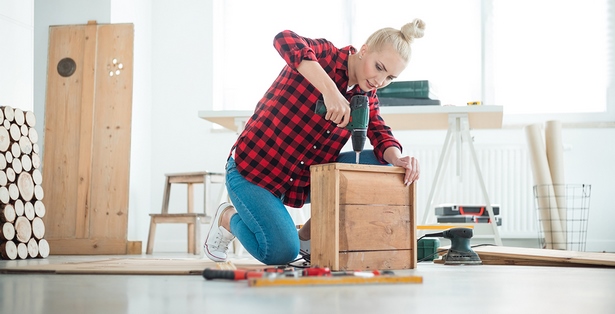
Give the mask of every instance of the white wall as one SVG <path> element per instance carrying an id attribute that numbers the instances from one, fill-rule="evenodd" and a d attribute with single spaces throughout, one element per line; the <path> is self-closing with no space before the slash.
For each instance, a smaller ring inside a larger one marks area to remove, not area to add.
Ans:
<path id="1" fill-rule="evenodd" d="M 114 0 L 84 1 L 72 0 L 34 0 L 34 110 L 40 122 L 44 116 L 45 81 L 48 26 L 60 24 L 82 24 L 94 19 L 100 23 L 135 22 L 135 64 L 129 224 L 129 240 L 142 240 L 145 247 L 149 220 L 148 213 L 159 211 L 165 173 L 198 170 L 222 171 L 230 147 L 236 135 L 229 132 L 211 132 L 211 124 L 197 117 L 197 111 L 212 108 L 213 60 L 211 43 L 213 39 L 213 1 L 185 0 L 180 1 Z M 592 184 L 592 194 L 587 249 L 593 251 L 615 251 L 615 228 L 610 227 L 612 203 L 610 197 L 615 190 L 611 180 L 615 175 L 611 160 L 615 160 L 615 128 L 565 128 L 564 141 L 570 149 L 565 154 L 566 175 L 569 182 Z M 186 227 L 169 225 L 158 227 L 156 251 L 185 251 Z M 473 132 L 476 144 L 491 143 L 526 144 L 523 130 L 519 128 Z M 442 131 L 405 131 L 395 133 L 410 152 L 413 145 L 440 144 L 445 139 Z M 184 190 L 174 189 L 172 209 L 184 205 Z M 244 77 L 249 82 L 251 72 L 237 74 L 239 84 Z M 1 71 L 0 80 L 8 75 L 18 75 Z M 3 48 L 8 40 L 0 36 Z M 437 165 L 421 164 L 423 169 Z M 37 129 L 43 135 L 42 122 Z M 22 68 L 12 69 L 18 73 Z M 30 65 L 24 64 L 26 70 Z"/>
<path id="2" fill-rule="evenodd" d="M 213 39 L 213 1 L 184 0 L 182 1 L 154 1 L 152 8 L 152 120 L 151 180 L 150 189 L 153 207 L 145 211 L 141 217 L 145 218 L 147 212 L 155 212 L 160 210 L 165 173 L 205 170 L 222 172 L 234 135 L 227 133 L 213 133 L 209 130 L 210 125 L 197 116 L 199 110 L 212 109 L 213 55 L 212 43 Z M 186 235 L 185 226 L 173 225 L 159 225 L 155 250 L 177 249 L 185 250 Z M 185 187 L 173 187 L 171 198 L 171 209 L 185 208 Z M 195 196 L 202 199 L 202 193 Z M 195 205 L 200 205 L 198 199 Z"/>
<path id="3" fill-rule="evenodd" d="M 32 83 L 33 79 L 33 66 L 32 62 L 33 54 L 33 30 L 34 26 L 33 13 L 33 0 L 0 0 L 0 60 L 2 60 L 2 68 L 0 76 L 0 106 L 9 106 L 26 110 L 33 110 L 32 104 L 33 102 L 33 87 Z M 8 47 L 14 47 L 14 50 Z"/>

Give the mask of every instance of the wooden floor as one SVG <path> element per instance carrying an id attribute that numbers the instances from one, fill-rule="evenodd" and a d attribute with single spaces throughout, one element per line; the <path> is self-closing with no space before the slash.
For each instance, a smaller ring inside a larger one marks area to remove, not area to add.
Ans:
<path id="1" fill-rule="evenodd" d="M 399 275 L 423 276 L 423 283 L 415 284 L 316 286 L 273 287 L 249 287 L 245 281 L 223 282 L 206 280 L 198 275 L 69 275 L 38 273 L 0 273 L 0 313 L 56 314 L 75 313 L 139 313 L 268 313 L 457 313 L 555 313 L 615 313 L 615 268 L 608 268 L 480 265 L 476 266 L 455 266 L 430 263 L 418 263 L 417 269 L 395 272 Z M 32 265 L 38 263 L 61 263 L 114 258 L 114 256 L 51 256 L 47 258 L 16 261 L 0 261 L 0 270 L 19 265 Z M 129 257 L 140 258 L 170 258 L 193 259 L 195 255 L 167 253 Z"/>

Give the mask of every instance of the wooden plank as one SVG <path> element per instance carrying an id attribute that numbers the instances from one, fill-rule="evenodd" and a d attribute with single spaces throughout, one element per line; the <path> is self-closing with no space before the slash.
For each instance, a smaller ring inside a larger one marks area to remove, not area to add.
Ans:
<path id="1" fill-rule="evenodd" d="M 396 205 L 409 205 L 409 191 L 403 182 L 403 177 L 400 173 L 378 172 L 368 172 L 347 170 L 349 171 L 341 171 L 340 180 L 341 187 L 339 199 L 341 204 L 373 204 Z M 388 170 L 389 166 L 372 166 L 382 170 Z"/>
<path id="2" fill-rule="evenodd" d="M 126 250 L 128 255 L 140 255 L 143 253 L 142 248 L 142 241 L 128 241 Z"/>
<path id="3" fill-rule="evenodd" d="M 521 260 L 524 264 L 529 265 L 531 261 L 536 261 L 535 265 L 546 263 L 556 263 L 562 265 L 589 265 L 615 267 L 615 253 L 609 253 L 584 252 L 544 249 L 510 247 L 492 246 L 474 247 L 474 251 L 478 254 L 481 259 L 490 260 Z"/>
<path id="4" fill-rule="evenodd" d="M 95 22 L 85 26 L 84 43 L 82 67 L 83 68 L 82 77 L 81 107 L 79 129 L 80 136 L 79 147 L 70 149 L 78 149 L 79 153 L 78 174 L 79 178 L 77 192 L 77 198 L 75 234 L 75 238 L 87 238 L 89 235 L 90 219 L 89 221 L 90 188 L 92 183 L 91 178 L 91 164 L 93 140 L 92 141 L 93 113 L 96 80 L 95 76 L 96 72 L 97 26 Z"/>
<path id="5" fill-rule="evenodd" d="M 45 204 L 48 209 L 47 214 L 43 219 L 47 228 L 47 238 L 74 238 L 76 233 L 77 201 L 77 195 L 79 180 L 78 168 L 73 165 L 79 165 L 79 148 L 81 136 L 80 132 L 74 132 L 78 127 L 81 115 L 81 96 L 82 92 L 85 27 L 81 26 L 49 27 L 49 43 L 45 118 L 44 157 L 43 177 L 48 179 L 42 181 L 42 187 L 45 192 Z M 64 77 L 59 74 L 57 68 L 59 61 L 65 58 L 72 58 L 77 65 L 74 74 L 68 77 Z"/>
<path id="6" fill-rule="evenodd" d="M 407 206 L 369 205 L 340 205 L 340 224 L 339 247 L 341 251 L 391 250 L 400 249 L 409 249 L 414 246 L 410 241 L 411 237 L 411 225 L 410 214 Z"/>
<path id="7" fill-rule="evenodd" d="M 124 239 L 98 239 L 94 238 L 80 239 L 69 239 L 63 238 L 57 239 L 47 238 L 50 249 L 50 254 L 55 255 L 101 255 L 122 254 L 126 254 L 127 250 L 127 241 Z"/>
<path id="8" fill-rule="evenodd" d="M 410 226 L 410 243 L 412 244 L 412 248 L 410 252 L 410 268 L 414 270 L 417 266 L 417 248 L 418 244 L 417 233 L 417 228 L 416 230 L 418 224 L 416 206 L 417 202 L 416 191 L 416 181 L 408 187 L 410 193 L 408 194 L 409 200 L 409 208 L 408 206 L 409 216 L 411 221 Z"/>
<path id="9" fill-rule="evenodd" d="M 346 252 L 340 252 L 339 257 L 339 261 L 340 269 L 345 270 L 380 270 L 391 269 L 395 270 L 406 269 L 411 269 L 415 268 L 416 259 L 412 260 L 411 257 L 415 250 L 387 250 L 383 251 L 368 251 Z"/>
<path id="10" fill-rule="evenodd" d="M 356 171 L 366 173 L 364 172 L 379 173 L 395 173 L 399 174 L 401 173 L 405 173 L 405 169 L 398 167 L 387 166 L 381 165 L 369 165 L 349 163 L 328 163 L 326 167 L 332 167 L 332 169 L 344 171 Z M 320 167 L 324 165 L 316 165 L 310 167 Z"/>
<path id="11" fill-rule="evenodd" d="M 126 241 L 127 234 L 130 150 L 132 106 L 133 52 L 133 40 L 134 32 L 132 24 L 107 24 L 98 26 L 98 41 L 95 103 L 94 110 L 93 142 L 97 144 L 92 147 L 92 182 L 97 183 L 90 186 L 91 201 L 90 206 L 91 223 L 90 228 L 90 237 L 96 238 L 119 239 Z"/>
<path id="12" fill-rule="evenodd" d="M 3 267 L 0 272 L 5 273 L 29 273 L 34 272 L 38 273 L 67 274 L 102 274 L 147 275 L 196 275 L 201 276 L 204 268 L 225 269 L 235 269 L 239 266 L 248 269 L 262 269 L 266 266 L 256 260 L 252 261 L 241 260 L 237 262 L 228 261 L 227 263 L 221 263 L 213 262 L 207 259 L 164 259 L 142 258 L 116 258 L 112 259 L 106 258 L 75 262 L 40 264 L 28 264 L 16 263 L 11 266 Z"/>
<path id="13" fill-rule="evenodd" d="M 334 270 L 339 269 L 339 201 L 338 197 L 339 193 L 339 176 L 334 165 L 327 164 L 311 167 L 311 209 L 312 213 L 311 230 L 311 240 L 312 248 L 317 248 L 316 250 L 312 249 L 311 260 L 311 265 L 316 266 L 327 266 Z"/>

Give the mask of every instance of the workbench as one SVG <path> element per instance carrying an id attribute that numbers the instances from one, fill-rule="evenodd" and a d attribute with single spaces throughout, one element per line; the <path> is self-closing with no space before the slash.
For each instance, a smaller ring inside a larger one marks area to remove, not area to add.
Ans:
<path id="1" fill-rule="evenodd" d="M 469 123 L 472 129 L 496 129 L 501 128 L 502 122 L 503 110 L 503 106 L 380 106 L 381 115 L 388 125 L 395 131 L 408 130 L 445 130 L 449 128 L 449 116 L 458 114 L 467 115 Z M 199 117 L 208 121 L 219 125 L 231 131 L 240 132 L 247 121 L 253 113 L 253 110 L 204 110 L 197 113 Z"/>

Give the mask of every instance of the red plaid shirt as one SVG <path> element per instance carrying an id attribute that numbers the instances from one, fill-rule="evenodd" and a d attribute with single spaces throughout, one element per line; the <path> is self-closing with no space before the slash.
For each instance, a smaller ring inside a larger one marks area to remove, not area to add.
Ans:
<path id="1" fill-rule="evenodd" d="M 322 99 L 321 93 L 295 70 L 303 60 L 317 60 L 337 85 L 341 93 L 349 99 L 354 95 L 363 93 L 358 86 L 348 92 L 348 59 L 350 54 L 356 52 L 356 48 L 349 46 L 339 49 L 326 39 L 311 39 L 300 36 L 289 30 L 279 33 L 274 40 L 274 46 L 287 64 L 257 105 L 255 110 L 233 147 L 237 169 L 249 181 L 268 190 L 278 197 L 283 197 L 284 204 L 294 207 L 302 207 L 310 190 L 310 165 L 335 162 L 341 150 L 351 136 L 351 132 L 314 113 L 315 105 L 318 99 Z M 368 92 L 370 117 L 367 135 L 374 149 L 376 155 L 384 165 L 383 152 L 393 145 L 401 150 L 401 144 L 394 138 L 390 129 L 385 123 L 379 113 L 379 102 L 375 92 Z"/>

